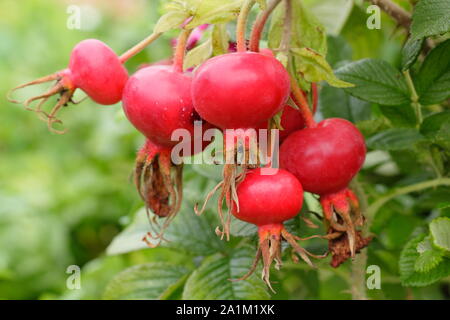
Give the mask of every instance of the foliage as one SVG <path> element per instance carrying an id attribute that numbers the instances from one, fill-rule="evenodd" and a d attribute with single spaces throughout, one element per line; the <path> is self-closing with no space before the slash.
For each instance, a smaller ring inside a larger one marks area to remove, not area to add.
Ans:
<path id="1" fill-rule="evenodd" d="M 257 274 L 239 283 L 229 281 L 245 274 L 252 262 L 255 244 L 255 228 L 233 219 L 231 242 L 221 241 L 213 231 L 219 222 L 212 212 L 197 218 L 192 209 L 216 183 L 221 169 L 194 164 L 186 166 L 183 208 L 166 233 L 168 241 L 153 250 L 140 241 L 149 228 L 146 212 L 128 180 L 136 150 L 143 140 L 125 120 L 120 106 L 100 107 L 89 101 L 67 109 L 62 119 L 70 119 L 70 132 L 63 137 L 50 134 L 32 113 L 22 112 L 15 106 L 5 102 L 0 121 L 0 149 L 3 155 L 0 176 L 0 299 L 99 299 L 349 299 L 353 286 L 352 267 L 365 271 L 366 265 L 379 265 L 382 271 L 382 290 L 367 290 L 368 297 L 375 299 L 448 299 L 450 268 L 450 177 L 450 57 L 449 53 L 450 9 L 445 0 L 420 0 L 413 11 L 410 37 L 404 32 L 394 32 L 396 25 L 389 16 L 383 14 L 380 31 L 366 29 L 366 4 L 338 5 L 336 0 L 295 1 L 290 69 L 295 71 L 303 89 L 310 91 L 310 82 L 321 81 L 318 118 L 341 117 L 354 122 L 366 136 L 368 151 L 365 167 L 354 182 L 369 224 L 367 229 L 376 236 L 367 250 L 367 263 L 356 265 L 349 261 L 336 270 L 322 260 L 316 269 L 308 269 L 304 263 L 286 263 L 276 277 L 275 294 L 269 292 Z M 89 37 L 102 39 L 117 52 L 122 52 L 152 32 L 168 32 L 126 66 L 133 73 L 141 63 L 155 62 L 171 55 L 170 41 L 187 17 L 192 17 L 187 28 L 213 22 L 198 46 L 189 52 L 185 62 L 186 67 L 197 66 L 211 56 L 223 53 L 228 39 L 234 40 L 233 25 L 243 1 L 161 1 L 155 11 L 155 0 L 118 9 L 115 1 L 93 1 L 90 8 L 102 18 L 92 30 L 66 30 L 66 7 L 59 1 L 23 1 L 5 0 L 0 3 L 0 95 L 18 83 L 47 74 L 66 65 L 69 52 L 75 43 Z M 275 10 L 265 36 L 269 47 L 278 49 L 282 36 L 283 6 Z M 73 264 L 82 266 L 82 290 L 66 289 L 66 267 Z M 313 233 L 305 221 L 299 216 L 289 222 L 289 231 L 304 237 Z M 320 213 L 316 197 L 307 193 L 301 217 L 310 210 Z M 326 248 L 322 241 L 310 240 L 304 243 L 308 250 L 321 254 Z M 429 39 L 437 44 L 428 52 L 424 50 Z M 258 1 L 254 13 L 266 4 Z"/>

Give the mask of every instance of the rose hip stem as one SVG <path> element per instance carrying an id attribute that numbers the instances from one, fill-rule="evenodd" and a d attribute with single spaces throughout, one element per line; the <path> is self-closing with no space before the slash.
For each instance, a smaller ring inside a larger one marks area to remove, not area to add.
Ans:
<path id="1" fill-rule="evenodd" d="M 136 45 L 128 50 L 119 57 L 119 60 L 123 63 L 124 63 L 132 57 L 139 53 L 140 52 L 150 44 L 160 37 L 159 36 L 163 33 L 153 33 L 144 39 Z"/>
<path id="2" fill-rule="evenodd" d="M 299 110 L 301 114 L 305 121 L 306 127 L 310 128 L 315 127 L 317 125 L 313 117 L 313 114 L 309 105 L 303 94 L 302 90 L 299 87 L 294 77 L 291 76 L 291 96 L 294 101 L 299 108 Z"/>
<path id="3" fill-rule="evenodd" d="M 183 65 L 186 48 L 187 43 L 189 36 L 192 31 L 191 29 L 183 29 L 180 33 L 177 39 L 177 42 L 174 55 L 173 64 L 174 70 L 178 72 L 183 72 Z"/>
<path id="4" fill-rule="evenodd" d="M 312 98 L 313 106 L 312 110 L 313 114 L 317 111 L 318 103 L 318 90 L 317 83 L 313 83 L 311 84 L 312 92 Z"/>
<path id="5" fill-rule="evenodd" d="M 243 5 L 239 14 L 237 22 L 236 37 L 237 46 L 237 50 L 238 52 L 242 52 L 246 51 L 246 40 L 245 36 L 246 30 L 246 26 L 249 14 L 255 2 L 255 0 L 246 0 Z"/>
<path id="6" fill-rule="evenodd" d="M 282 0 L 273 0 L 268 3 L 266 8 L 265 10 L 260 12 L 257 17 L 253 26 L 250 39 L 250 51 L 259 52 L 259 44 L 262 32 L 264 28 L 268 18 L 271 14 L 273 11 L 281 1 Z"/>

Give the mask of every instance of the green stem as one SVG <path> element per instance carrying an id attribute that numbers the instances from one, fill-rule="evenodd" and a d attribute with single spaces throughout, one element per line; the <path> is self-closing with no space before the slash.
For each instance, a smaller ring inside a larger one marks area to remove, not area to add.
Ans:
<path id="1" fill-rule="evenodd" d="M 264 28 L 268 18 L 273 11 L 281 1 L 282 0 L 271 0 L 267 5 L 266 9 L 265 10 L 260 12 L 257 17 L 253 26 L 250 38 L 250 50 L 256 52 L 260 51 L 259 50 L 259 44 L 262 32 Z"/>
<path id="2" fill-rule="evenodd" d="M 442 176 L 442 175 L 438 166 L 436 163 L 436 162 L 433 155 L 433 149 L 431 148 L 429 149 L 430 153 L 428 155 L 429 162 L 437 178 L 441 178 Z M 440 156 L 439 154 L 438 156 Z"/>
<path id="3" fill-rule="evenodd" d="M 157 39 L 158 39 L 161 34 L 162 33 L 153 33 L 133 47 L 128 50 L 119 57 L 119 60 L 123 63 L 124 63 L 132 57 L 140 52 Z"/>
<path id="4" fill-rule="evenodd" d="M 432 180 L 419 183 L 396 189 L 388 193 L 370 205 L 367 211 L 367 216 L 369 219 L 373 219 L 375 215 L 382 206 L 389 201 L 394 198 L 398 196 L 410 193 L 420 191 L 425 189 L 439 186 L 444 185 L 450 186 L 450 178 L 440 178 Z"/>
<path id="5" fill-rule="evenodd" d="M 352 297 L 353 300 L 367 300 L 366 285 L 366 271 L 368 255 L 367 254 L 367 249 L 363 249 L 355 258 L 352 262 L 351 269 L 351 285 L 350 285 Z M 364 217 L 368 207 L 367 197 L 361 185 L 356 178 L 352 182 L 351 186 L 354 191 L 359 199 L 360 209 Z M 362 231 L 364 236 L 368 233 L 372 220 L 367 218 Z"/>
<path id="6" fill-rule="evenodd" d="M 419 102 L 419 97 L 417 93 L 413 82 L 410 74 L 409 70 L 403 71 L 408 87 L 410 91 L 411 95 L 412 107 L 413 105 L 416 114 L 417 120 L 417 127 L 419 127 L 423 120 L 421 108 L 422 108 L 421 104 Z"/>
<path id="7" fill-rule="evenodd" d="M 246 26 L 249 14 L 255 2 L 255 0 L 246 0 L 243 5 L 239 14 L 237 22 L 236 33 L 237 50 L 238 52 L 242 52 L 246 51 L 246 39 L 245 35 L 246 31 Z"/>
<path id="8" fill-rule="evenodd" d="M 287 57 L 289 55 L 289 51 L 290 47 L 292 32 L 292 4 L 291 0 L 284 0 L 285 2 L 285 12 L 283 30 L 282 39 L 281 39 L 279 51 L 284 53 Z"/>

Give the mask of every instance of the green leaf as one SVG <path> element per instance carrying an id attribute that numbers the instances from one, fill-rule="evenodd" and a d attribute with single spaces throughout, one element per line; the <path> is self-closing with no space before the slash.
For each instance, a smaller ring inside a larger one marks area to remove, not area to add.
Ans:
<path id="1" fill-rule="evenodd" d="M 430 224 L 430 231 L 433 239 L 433 243 L 435 246 L 448 252 L 450 252 L 450 218 L 444 217 L 440 217 L 433 220 Z"/>
<path id="2" fill-rule="evenodd" d="M 417 75 L 414 80 L 417 92 L 420 98 L 419 100 L 423 105 L 428 105 L 441 102 L 450 97 L 450 39 L 440 44 L 429 53 L 422 65 Z"/>
<path id="3" fill-rule="evenodd" d="M 381 132 L 369 138 L 366 142 L 369 147 L 374 149 L 385 150 L 401 150 L 408 149 L 412 148 L 415 144 L 423 139 L 423 137 L 416 129 L 408 128 L 393 128 Z"/>
<path id="4" fill-rule="evenodd" d="M 358 129 L 360 130 L 365 137 L 369 137 L 372 136 L 377 133 L 385 130 L 389 128 L 389 125 L 387 121 L 383 118 L 377 118 L 375 119 L 360 121 L 356 124 Z"/>
<path id="5" fill-rule="evenodd" d="M 405 44 L 402 50 L 402 61 L 401 59 L 402 70 L 405 71 L 409 69 L 415 62 L 420 53 L 424 40 L 425 39 L 420 39 L 414 40 L 410 37 Z"/>
<path id="6" fill-rule="evenodd" d="M 224 24 L 216 24 L 218 25 L 214 25 L 212 33 L 212 52 L 213 56 L 224 54 L 228 52 L 229 41 L 229 37 L 226 29 L 226 25 Z"/>
<path id="7" fill-rule="evenodd" d="M 388 106 L 380 105 L 379 108 L 382 113 L 389 121 L 394 127 L 415 127 L 417 122 L 416 115 L 414 109 L 408 104 L 404 105 Z"/>
<path id="8" fill-rule="evenodd" d="M 419 256 L 416 261 L 414 267 L 415 271 L 423 273 L 428 272 L 432 269 L 436 267 L 439 263 L 441 263 L 443 258 L 443 254 L 441 250 L 433 249 L 435 250 L 430 250 L 426 251 Z"/>
<path id="9" fill-rule="evenodd" d="M 330 65 L 334 68 L 340 63 L 342 63 L 345 61 L 352 61 L 352 49 L 348 42 L 341 36 L 332 36 L 328 35 L 327 40 L 328 52 L 326 58 Z"/>
<path id="10" fill-rule="evenodd" d="M 430 36 L 444 33 L 450 31 L 450 2 L 447 0 L 420 0 L 415 6 L 412 17 L 411 32 L 414 39 L 418 39 Z"/>
<path id="11" fill-rule="evenodd" d="M 332 118 L 334 117 L 343 118 L 355 123 L 359 121 L 362 121 L 370 119 L 371 113 L 371 104 L 350 95 L 344 91 L 327 85 L 326 85 L 320 90 L 319 103 L 319 109 L 325 118 Z"/>
<path id="12" fill-rule="evenodd" d="M 400 256 L 399 265 L 400 277 L 401 281 L 404 286 L 411 286 L 418 287 L 430 285 L 440 279 L 450 275 L 450 259 L 444 259 L 435 267 L 426 272 L 417 272 L 415 269 L 416 262 L 420 255 L 417 249 L 418 244 L 425 238 L 425 234 L 421 234 L 409 241 L 403 249 Z"/>
<path id="13" fill-rule="evenodd" d="M 148 218 L 147 218 L 144 207 L 136 212 L 134 219 L 124 230 L 115 237 L 107 248 L 105 252 L 109 255 L 121 254 L 130 252 L 142 249 L 148 248 L 146 244 L 142 240 L 143 237 L 149 230 Z"/>
<path id="14" fill-rule="evenodd" d="M 144 299 L 163 299 L 168 296 L 185 281 L 187 276 L 190 271 L 183 266 L 160 262 L 161 263 L 152 263 L 137 265 L 124 270 L 114 277 L 110 282 L 106 288 L 103 297 L 104 299 L 113 300 Z"/>
<path id="15" fill-rule="evenodd" d="M 415 263 L 415 271 L 420 272 L 427 272 L 436 267 L 442 260 L 443 256 L 443 252 L 433 247 L 430 240 L 429 236 L 422 241 L 417 245 L 417 252 L 420 254 Z"/>
<path id="16" fill-rule="evenodd" d="M 349 93 L 361 99 L 372 102 L 387 105 L 399 105 L 408 103 L 410 101 L 408 88 L 401 73 L 385 61 L 376 59 L 364 59 L 346 65 L 340 68 L 336 71 L 336 75 L 344 80 L 355 84 L 355 87 L 344 89 Z"/>
<path id="17" fill-rule="evenodd" d="M 291 48 L 311 48 L 322 55 L 326 55 L 327 50 L 326 35 L 325 30 L 321 23 L 301 4 L 301 1 L 292 1 L 292 25 Z M 268 36 L 268 46 L 273 49 L 277 49 L 279 48 L 283 32 L 284 23 L 285 3 L 281 2 L 277 7 L 272 14 L 271 23 Z"/>
<path id="18" fill-rule="evenodd" d="M 344 26 L 352 10 L 353 6 L 353 0 L 335 0 L 331 1 L 327 0 L 307 0 L 309 1 L 304 1 L 305 5 L 310 11 L 324 26 L 328 34 L 338 35 Z"/>
<path id="19" fill-rule="evenodd" d="M 417 251 L 420 255 L 421 254 L 425 252 L 433 249 L 431 241 L 429 236 L 428 235 L 425 239 L 418 243 L 417 247 Z"/>
<path id="20" fill-rule="evenodd" d="M 256 0 L 256 4 L 257 2 L 261 10 L 265 10 L 267 5 L 266 2 L 266 0 Z"/>
<path id="21" fill-rule="evenodd" d="M 216 254 L 205 259 L 197 270 L 194 271 L 185 284 L 183 295 L 183 299 L 196 300 L 230 300 L 243 299 L 247 300 L 260 299 L 269 299 L 270 295 L 268 294 L 266 286 L 259 275 L 253 274 L 248 279 L 240 281 L 231 281 L 228 279 L 236 279 L 244 276 L 251 266 L 255 253 L 255 248 L 243 247 L 236 249 L 228 255 Z"/>
<path id="22" fill-rule="evenodd" d="M 175 219 L 167 229 L 164 235 L 168 242 L 161 242 L 161 247 L 166 247 L 184 251 L 197 255 L 208 255 L 224 249 L 224 244 L 217 236 L 214 231 L 217 225 L 216 220 L 207 217 L 207 212 L 201 217 L 196 216 L 191 205 L 183 203 L 182 208 Z M 141 209 L 136 214 L 134 221 L 114 239 L 107 249 L 107 254 L 111 255 L 116 254 L 120 254 L 141 249 L 148 248 L 146 244 L 142 241 L 143 236 L 149 231 L 149 224 L 145 209 Z"/>
<path id="23" fill-rule="evenodd" d="M 443 209 L 450 208 L 450 201 L 444 201 L 446 202 L 442 202 L 437 205 L 437 209 Z"/>
<path id="24" fill-rule="evenodd" d="M 254 225 L 240 220 L 233 217 L 232 218 L 230 229 L 230 233 L 232 236 L 247 237 L 252 236 L 257 234 L 257 227 Z"/>
<path id="25" fill-rule="evenodd" d="M 155 34 L 156 33 L 161 33 L 180 27 L 183 23 L 189 16 L 189 12 L 179 11 L 170 11 L 160 17 L 154 29 Z"/>
<path id="26" fill-rule="evenodd" d="M 445 148 L 450 149 L 450 111 L 445 111 L 436 113 L 430 115 L 425 118 L 421 125 L 420 132 L 430 140 L 435 143 Z"/>
<path id="27" fill-rule="evenodd" d="M 385 48 L 386 39 L 384 33 L 376 30 L 369 30 L 366 23 L 368 16 L 364 7 L 359 5 L 354 5 L 351 13 L 344 27 L 341 32 L 341 35 L 350 43 L 353 53 L 352 59 L 354 60 L 373 57 L 380 57 L 380 56 Z"/>
<path id="28" fill-rule="evenodd" d="M 304 78 L 305 79 L 310 82 L 319 82 L 323 80 L 327 81 L 331 86 L 342 88 L 352 87 L 353 84 L 343 81 L 339 79 L 335 76 L 331 67 L 322 55 L 310 48 L 294 48 L 290 50 L 295 54 L 298 59 L 296 59 L 295 66 L 296 70 L 301 73 Z"/>
<path id="29" fill-rule="evenodd" d="M 191 50 L 187 53 L 184 59 L 184 65 L 183 67 L 185 70 L 195 66 L 197 66 L 201 64 L 205 61 L 210 58 L 213 52 L 212 43 L 211 39 L 209 39 L 197 46 Z"/>
<path id="30" fill-rule="evenodd" d="M 243 0 L 230 0 L 226 1 L 220 0 L 209 0 L 205 1 L 201 0 L 187 0 L 191 14 L 193 17 L 191 21 L 187 24 L 186 28 L 193 28 L 203 24 L 215 24 L 224 23 L 229 21 L 235 19 L 241 8 Z"/>

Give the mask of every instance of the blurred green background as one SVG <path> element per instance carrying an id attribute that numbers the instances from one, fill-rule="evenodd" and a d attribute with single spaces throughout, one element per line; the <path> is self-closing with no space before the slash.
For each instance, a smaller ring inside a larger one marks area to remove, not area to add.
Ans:
<path id="1" fill-rule="evenodd" d="M 124 118 L 120 104 L 113 106 L 99 106 L 88 100 L 64 109 L 60 116 L 70 130 L 64 137 L 48 132 L 46 124 L 38 120 L 35 114 L 8 102 L 5 97 L 9 89 L 19 84 L 65 68 L 73 46 L 82 39 L 99 38 L 120 54 L 150 33 L 161 12 L 161 2 L 154 0 L 93 0 L 89 1 L 33 0 L 0 0 L 0 99 L 1 103 L 0 124 L 0 299 L 89 299 L 101 298 L 107 282 L 116 274 L 129 266 L 144 262 L 160 261 L 180 263 L 186 261 L 184 253 L 175 253 L 166 248 L 137 251 L 121 255 L 105 256 L 105 250 L 113 238 L 132 220 L 135 213 L 142 205 L 130 180 L 136 150 L 143 143 L 143 139 Z M 324 5 L 324 1 L 305 1 L 320 12 L 330 33 L 342 36 L 330 38 L 328 60 L 335 67 L 338 62 L 349 58 L 354 60 L 366 57 L 382 58 L 398 66 L 404 34 L 398 31 L 390 19 L 383 15 L 383 28 L 379 30 L 368 30 L 365 23 L 368 15 L 360 6 Z M 350 299 L 348 266 L 338 270 L 324 269 L 319 273 L 288 265 L 279 276 L 285 285 L 277 297 L 295 299 Z M 141 64 L 167 58 L 171 54 L 170 40 L 175 34 L 167 34 L 126 64 L 131 73 Z M 70 264 L 82 267 L 82 290 L 66 290 L 67 268 Z M 68 10 L 69 5 L 79 5 L 82 10 L 81 31 L 67 28 Z M 401 298 L 410 293 L 399 285 L 398 279 L 392 278 L 386 284 L 385 298 Z M 442 298 L 441 291 L 427 288 L 415 290 L 415 297 Z M 26 89 L 17 93 L 15 97 L 22 99 L 44 88 Z M 186 173 L 187 179 L 192 178 L 191 186 L 196 187 L 195 174 L 188 168 Z M 396 257 L 384 251 L 385 258 L 391 261 L 395 268 Z M 84 98 L 84 94 L 77 92 L 76 99 Z M 406 231 L 403 243 L 409 235 L 412 229 Z M 297 283 L 298 274 L 303 280 Z M 402 237 L 394 232 L 393 237 Z"/>
<path id="2" fill-rule="evenodd" d="M 88 100 L 63 110 L 62 118 L 70 129 L 64 137 L 47 132 L 45 123 L 38 120 L 36 115 L 6 101 L 5 97 L 9 89 L 19 84 L 65 68 L 72 48 L 79 41 L 86 38 L 98 38 L 110 45 L 116 52 L 121 53 L 148 35 L 159 15 L 157 1 L 119 1 L 1 0 L 0 5 L 0 92 L 1 100 L 0 141 L 0 299 L 32 299 L 60 295 L 65 288 L 66 268 L 72 264 L 82 266 L 101 255 L 113 237 L 127 221 L 128 214 L 136 209 L 140 202 L 130 181 L 135 152 L 143 140 L 124 119 L 120 104 L 113 106 L 99 106 Z M 170 54 L 169 37 L 158 42 L 126 66 L 132 70 L 145 61 L 155 61 Z M 81 7 L 81 30 L 67 29 L 68 8 L 72 3 Z M 17 93 L 16 97 L 20 99 L 44 89 L 46 85 Z M 121 258 L 111 262 L 113 268 L 121 263 Z M 84 98 L 79 92 L 76 98 Z"/>

